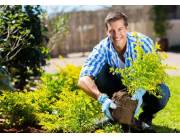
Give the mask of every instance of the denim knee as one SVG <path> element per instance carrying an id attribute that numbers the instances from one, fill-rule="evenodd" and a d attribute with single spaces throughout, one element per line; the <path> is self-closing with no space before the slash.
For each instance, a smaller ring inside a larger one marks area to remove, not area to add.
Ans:
<path id="1" fill-rule="evenodd" d="M 168 87 L 166 86 L 168 85 L 162 84 L 159 85 L 162 91 L 161 94 L 162 98 L 160 98 L 159 103 L 159 109 L 163 109 L 166 105 L 169 99 L 170 95 L 170 91 Z"/>

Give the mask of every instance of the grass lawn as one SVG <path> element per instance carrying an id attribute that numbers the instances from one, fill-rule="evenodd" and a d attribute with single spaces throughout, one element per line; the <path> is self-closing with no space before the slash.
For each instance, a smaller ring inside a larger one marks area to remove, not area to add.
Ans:
<path id="1" fill-rule="evenodd" d="M 153 124 L 157 132 L 179 132 L 180 134 L 180 77 L 171 77 L 171 78 L 169 82 L 169 87 L 171 92 L 171 96 L 169 101 L 167 105 L 164 109 L 157 113 L 157 114 L 153 121 Z"/>

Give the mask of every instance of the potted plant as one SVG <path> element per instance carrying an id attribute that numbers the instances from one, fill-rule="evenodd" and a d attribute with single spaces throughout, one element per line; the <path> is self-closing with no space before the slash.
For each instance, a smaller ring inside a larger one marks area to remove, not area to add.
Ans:
<path id="1" fill-rule="evenodd" d="M 133 35 L 136 39 L 137 40 L 133 43 L 137 46 L 135 46 L 136 56 L 137 56 L 135 60 L 133 61 L 129 57 L 129 60 L 131 60 L 132 65 L 123 69 L 119 68 L 110 68 L 110 72 L 112 72 L 112 74 L 121 74 L 123 86 L 124 84 L 127 89 L 125 90 L 128 92 L 119 92 L 114 96 L 113 94 L 113 99 L 116 104 L 119 104 L 116 110 L 112 110 L 114 111 L 112 115 L 114 119 L 124 124 L 129 124 L 129 125 L 133 124 L 133 118 L 134 114 L 137 104 L 137 102 L 131 100 L 132 95 L 139 89 L 143 89 L 158 98 L 161 98 L 161 90 L 158 85 L 162 84 L 160 83 L 165 83 L 168 78 L 168 75 L 166 74 L 166 70 L 172 68 L 166 64 L 162 63 L 162 59 L 163 60 L 167 58 L 167 56 L 165 53 L 161 52 L 157 52 L 157 48 L 158 50 L 160 48 L 158 44 L 154 45 L 152 49 L 152 52 L 147 53 L 143 50 L 142 46 L 143 42 L 141 42 L 140 37 L 134 31 Z"/>

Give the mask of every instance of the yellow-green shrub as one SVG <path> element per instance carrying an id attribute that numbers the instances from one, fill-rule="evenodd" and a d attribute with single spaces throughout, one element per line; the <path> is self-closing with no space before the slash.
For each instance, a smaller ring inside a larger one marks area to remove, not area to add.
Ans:
<path id="1" fill-rule="evenodd" d="M 30 126 L 34 126 L 37 121 L 36 120 L 35 112 L 37 111 L 37 105 L 32 102 L 33 100 L 32 96 L 28 93 L 16 92 L 5 92 L 1 95 L 0 100 L 0 109 L 1 117 L 5 119 L 5 123 L 4 124 L 8 127 L 20 127 L 29 125 Z"/>
<path id="2" fill-rule="evenodd" d="M 136 58 L 133 62 L 130 58 L 132 65 L 129 67 L 127 67 L 123 69 L 119 68 L 115 69 L 113 68 L 112 67 L 110 71 L 114 73 L 120 73 L 122 77 L 122 81 L 124 85 L 128 88 L 128 92 L 132 95 L 137 89 L 141 88 L 147 91 L 151 94 L 158 96 L 160 91 L 157 86 L 162 83 L 163 83 L 167 80 L 168 76 L 166 73 L 166 69 L 170 68 L 166 65 L 162 63 L 162 59 L 163 61 L 165 58 L 164 54 L 157 52 L 157 50 L 159 46 L 157 45 L 153 47 L 152 48 L 152 52 L 146 53 L 145 52 L 142 47 L 143 43 L 141 40 L 140 36 L 139 36 L 135 33 L 134 32 L 134 37 L 136 37 L 137 41 L 133 43 L 137 46 L 135 48 L 136 54 Z"/>
<path id="3" fill-rule="evenodd" d="M 71 91 L 78 89 L 77 85 L 77 81 L 79 76 L 80 70 L 82 68 L 72 65 L 68 65 L 64 68 L 59 67 L 59 72 L 55 74 L 50 74 L 44 73 L 41 78 L 42 82 L 41 87 L 43 90 L 45 89 L 49 91 L 50 93 L 50 97 L 53 97 L 58 98 L 60 92 L 61 93 L 64 87 L 68 88 Z"/>
<path id="4" fill-rule="evenodd" d="M 72 65 L 68 65 L 67 67 L 58 69 L 61 70 L 56 74 L 45 74 L 42 76 L 42 80 L 37 90 L 29 92 L 3 92 L 0 98 L 0 103 L 1 107 L 0 110 L 1 116 L 7 120 L 6 124 L 10 127 L 14 127 L 27 125 L 31 126 L 35 125 L 39 125 L 48 132 L 90 132 L 94 129 L 93 125 L 96 119 L 101 116 L 100 110 L 100 105 L 95 101 L 84 93 L 82 90 L 78 89 L 77 85 L 77 81 L 79 76 L 80 71 L 80 67 L 76 67 Z"/>

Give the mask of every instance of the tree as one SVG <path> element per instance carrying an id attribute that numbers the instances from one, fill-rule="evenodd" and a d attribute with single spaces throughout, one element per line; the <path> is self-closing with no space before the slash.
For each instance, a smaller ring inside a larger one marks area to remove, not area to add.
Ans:
<path id="1" fill-rule="evenodd" d="M 22 89 L 23 89 L 25 85 L 29 83 L 30 79 L 35 76 L 40 76 L 42 71 L 41 65 L 42 66 L 46 64 L 46 60 L 48 57 L 48 51 L 45 45 L 44 41 L 45 37 L 43 34 L 44 27 L 41 22 L 40 17 L 43 13 L 42 9 L 38 6 L 24 6 L 18 5 L 20 6 L 1 6 L 0 9 L 0 58 L 1 56 L 0 62 L 0 66 L 6 66 L 10 74 L 13 79 L 15 88 Z"/>
<path id="2" fill-rule="evenodd" d="M 161 50 L 166 51 L 167 51 L 168 47 L 168 40 L 166 36 L 167 32 L 167 30 L 170 26 L 168 22 L 168 10 L 167 6 L 159 5 L 154 5 L 152 8 L 152 15 L 153 23 L 154 23 L 153 25 L 155 33 L 155 35 L 157 38 L 158 43 L 160 44 Z"/>
<path id="3" fill-rule="evenodd" d="M 48 46 L 51 50 L 51 53 L 53 57 L 57 57 L 60 53 L 63 56 L 67 56 L 68 51 L 68 47 L 67 47 L 68 45 L 66 44 L 66 40 L 69 33 L 69 29 L 68 22 L 69 24 L 70 15 L 68 13 L 64 13 L 63 11 L 61 12 L 60 12 L 56 14 L 52 17 L 48 19 L 48 24 L 49 36 L 50 40 L 49 41 Z"/>

